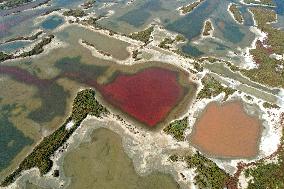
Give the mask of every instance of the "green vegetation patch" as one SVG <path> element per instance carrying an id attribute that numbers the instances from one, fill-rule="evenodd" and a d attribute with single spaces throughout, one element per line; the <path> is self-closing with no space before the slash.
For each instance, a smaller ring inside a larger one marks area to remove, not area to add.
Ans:
<path id="1" fill-rule="evenodd" d="M 208 159 L 202 155 L 198 152 L 192 156 L 187 156 L 186 155 L 185 160 L 189 168 L 194 168 L 195 170 L 195 178 L 194 176 L 195 183 L 199 188 L 203 188 L 218 189 L 224 188 L 227 182 L 230 178 L 230 175 L 228 174 L 217 166 L 214 162 Z"/>
<path id="2" fill-rule="evenodd" d="M 21 162 L 19 166 L 14 172 L 4 179 L 4 180 L 1 184 L 2 187 L 8 186 L 10 184 L 14 182 L 16 178 L 20 175 L 22 171 L 31 169 L 32 168 L 37 167 L 42 175 L 48 173 L 52 167 L 53 163 L 50 159 L 51 155 L 64 144 L 76 129 L 80 126 L 81 122 L 85 119 L 87 115 L 93 115 L 99 117 L 103 115 L 108 113 L 107 109 L 104 107 L 96 100 L 94 91 L 90 89 L 85 89 L 87 90 L 80 91 L 77 95 L 74 100 L 73 105 L 71 116 L 66 119 L 65 123 L 51 134 L 43 139 L 25 159 Z M 74 123 L 73 127 L 67 131 L 66 126 L 72 120 Z"/>
<path id="3" fill-rule="evenodd" d="M 198 0 L 188 5 L 181 7 L 180 9 L 184 15 L 185 14 L 190 13 L 190 12 L 204 1 L 205 0 Z"/>
<path id="4" fill-rule="evenodd" d="M 172 45 L 173 44 L 175 40 L 167 37 L 167 39 L 166 37 L 163 41 L 162 40 L 158 46 L 161 48 L 168 49 L 170 49 L 170 45 Z"/>
<path id="5" fill-rule="evenodd" d="M 68 10 L 64 12 L 63 13 L 64 16 L 68 16 L 79 17 L 87 16 L 87 13 L 83 12 L 85 11 L 81 9 L 72 9 Z"/>
<path id="6" fill-rule="evenodd" d="M 13 55 L 5 53 L 6 52 L 1 52 L 0 50 L 0 62 L 10 59 L 14 58 L 13 57 Z"/>
<path id="7" fill-rule="evenodd" d="M 203 36 L 209 36 L 211 31 L 213 30 L 212 24 L 208 19 L 205 23 L 204 27 Z"/>
<path id="8" fill-rule="evenodd" d="M 163 129 L 164 132 L 173 136 L 176 140 L 180 141 L 184 141 L 185 139 L 184 132 L 185 130 L 188 126 L 188 117 L 186 117 L 180 120 L 177 120 L 171 123 Z"/>
<path id="9" fill-rule="evenodd" d="M 139 31 L 140 32 L 130 34 L 129 38 L 130 36 L 130 38 L 144 42 L 145 44 L 149 43 L 150 38 L 153 31 L 154 31 L 154 27 L 152 26 L 146 29 L 147 30 Z"/>
<path id="10" fill-rule="evenodd" d="M 97 101 L 95 97 L 95 93 L 93 90 L 89 89 L 81 91 L 77 94 L 77 95 L 74 100 L 73 105 L 71 116 L 72 120 L 76 122 L 81 122 L 89 113 L 89 115 L 93 115 L 97 117 L 99 117 L 103 114 L 107 114 L 108 112 L 108 110 Z"/>
<path id="11" fill-rule="evenodd" d="M 247 70 L 241 70 L 241 73 L 250 78 L 251 80 L 274 87 L 284 87 L 284 69 L 281 69 L 281 64 L 283 67 L 284 63 L 283 61 L 279 61 L 273 58 L 269 57 L 269 55 L 267 51 L 259 41 L 257 44 L 257 49 L 253 49 L 249 52 L 253 55 L 255 62 L 258 63 L 258 67 L 253 69 Z"/>
<path id="12" fill-rule="evenodd" d="M 178 34 L 175 38 L 176 41 L 179 42 L 185 42 L 186 40 L 186 38 L 182 35 Z"/>
<path id="13" fill-rule="evenodd" d="M 233 15 L 234 19 L 239 23 L 242 23 L 244 20 L 242 15 L 239 9 L 236 4 L 231 4 L 229 8 L 229 10 Z"/>
<path id="14" fill-rule="evenodd" d="M 270 163 L 264 161 L 260 161 L 255 164 L 255 166 L 245 170 L 245 177 L 248 178 L 253 178 L 249 180 L 247 189 L 259 189 L 276 188 L 281 189 L 279 188 L 284 188 L 284 128 L 282 131 L 282 135 L 280 147 L 279 147 L 277 155 L 277 160 L 276 162 L 274 161 Z"/>
<path id="15" fill-rule="evenodd" d="M 223 92 L 225 93 L 224 101 L 237 90 L 228 87 L 222 86 L 221 83 L 211 76 L 207 74 L 207 75 L 204 76 L 201 81 L 203 85 L 203 87 L 201 91 L 197 94 L 197 99 L 211 98 L 216 96 Z"/>
<path id="16" fill-rule="evenodd" d="M 216 189 L 220 189 L 225 188 L 228 184 L 231 177 L 223 170 L 218 167 L 216 163 L 215 163 L 198 152 L 192 155 L 180 155 L 174 154 L 169 157 L 169 160 L 173 162 L 181 161 L 185 161 L 188 167 L 192 169 L 194 169 L 195 176 L 194 177 L 194 184 L 198 186 L 198 188 Z"/>
<path id="17" fill-rule="evenodd" d="M 199 72 L 202 72 L 203 70 L 203 65 L 202 67 L 201 63 L 195 62 L 193 62 L 194 68 L 196 70 Z"/>

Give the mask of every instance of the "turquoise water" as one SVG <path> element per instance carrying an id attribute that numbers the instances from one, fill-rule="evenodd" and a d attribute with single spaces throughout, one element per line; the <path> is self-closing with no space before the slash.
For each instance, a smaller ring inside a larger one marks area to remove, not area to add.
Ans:
<path id="1" fill-rule="evenodd" d="M 41 27 L 45 29 L 52 30 L 56 28 L 62 24 L 63 24 L 64 21 L 63 18 L 62 18 L 58 16 L 52 16 L 46 19 L 46 20 L 42 22 Z"/>
<path id="2" fill-rule="evenodd" d="M 5 51 L 3 52 L 9 53 L 13 52 L 21 48 L 22 48 L 31 43 L 32 42 L 26 41 L 14 41 L 16 42 L 12 42 L 0 45 L 0 51 Z"/>
<path id="3" fill-rule="evenodd" d="M 11 162 L 15 157 L 25 146 L 33 144 L 33 140 L 25 136 L 24 135 L 21 131 L 17 129 L 9 119 L 11 115 L 11 111 L 15 108 L 15 105 L 0 105 L 0 171 L 6 168 Z"/>

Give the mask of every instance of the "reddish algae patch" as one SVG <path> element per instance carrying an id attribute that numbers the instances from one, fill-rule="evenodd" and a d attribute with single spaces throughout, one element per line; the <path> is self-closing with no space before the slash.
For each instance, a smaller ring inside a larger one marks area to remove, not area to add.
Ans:
<path id="1" fill-rule="evenodd" d="M 258 142 L 260 137 L 261 129 L 260 123 L 256 117 L 252 117 L 246 114 L 241 103 L 239 102 L 233 102 L 222 105 L 215 103 L 210 103 L 201 117 L 197 122 L 195 126 L 191 140 L 194 145 L 200 148 L 200 150 L 211 155 L 220 157 L 237 158 L 247 158 L 256 156 L 258 151 Z"/>
<path id="2" fill-rule="evenodd" d="M 120 109 L 124 112 L 150 127 L 154 127 L 155 126 L 164 119 L 165 119 L 169 112 L 176 106 L 178 102 L 182 97 L 185 91 L 179 83 L 177 78 L 178 76 L 176 72 L 167 69 L 159 68 L 149 68 L 141 71 L 135 74 L 129 75 L 124 74 L 120 74 L 115 78 L 113 82 L 104 85 L 100 87 L 103 97 L 112 105 Z"/>

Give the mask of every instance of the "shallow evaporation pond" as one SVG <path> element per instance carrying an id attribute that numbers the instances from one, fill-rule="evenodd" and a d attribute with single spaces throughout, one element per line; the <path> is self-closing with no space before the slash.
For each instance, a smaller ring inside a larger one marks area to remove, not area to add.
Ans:
<path id="1" fill-rule="evenodd" d="M 148 68 L 131 75 L 127 75 L 126 73 L 121 73 L 115 74 L 115 77 L 112 82 L 102 85 L 100 88 L 102 95 L 107 102 L 126 113 L 141 123 L 145 124 L 150 127 L 154 127 L 165 119 L 173 108 L 175 108 L 185 95 L 189 89 L 180 84 L 178 72 L 167 69 L 155 67 Z M 188 87 L 190 87 L 190 82 L 188 82 Z"/>
<path id="2" fill-rule="evenodd" d="M 192 134 L 191 139 L 192 144 L 198 148 L 206 154 L 210 156 L 225 158 L 251 158 L 256 156 L 258 152 L 259 146 L 259 140 L 261 136 L 261 124 L 257 117 L 250 116 L 246 113 L 243 106 L 241 102 L 234 102 L 226 103 L 221 105 L 215 102 L 208 105 L 194 127 L 195 127 Z"/>
<path id="3" fill-rule="evenodd" d="M 65 175 L 71 179 L 71 184 L 66 188 L 71 189 L 147 189 L 175 189 L 179 188 L 178 185 L 170 175 L 162 173 L 154 172 L 146 176 L 141 176 L 137 175 L 131 160 L 124 151 L 121 138 L 119 135 L 107 129 L 100 128 L 94 131 L 91 135 L 91 141 L 87 143 L 83 143 L 66 155 L 63 165 Z"/>

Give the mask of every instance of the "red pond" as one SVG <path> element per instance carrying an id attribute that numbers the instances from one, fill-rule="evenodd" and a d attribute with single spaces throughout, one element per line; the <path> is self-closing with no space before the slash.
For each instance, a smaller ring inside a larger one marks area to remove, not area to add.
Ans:
<path id="1" fill-rule="evenodd" d="M 166 69 L 158 68 L 149 68 L 132 75 L 122 74 L 116 77 L 114 81 L 108 84 L 104 85 L 100 87 L 101 92 L 104 97 L 109 103 L 125 112 L 139 121 L 151 127 L 155 126 L 164 119 L 165 119 L 169 112 L 173 109 L 184 94 L 184 89 L 179 83 L 177 77 L 177 73 Z"/>

